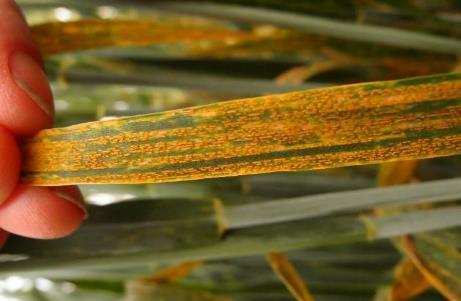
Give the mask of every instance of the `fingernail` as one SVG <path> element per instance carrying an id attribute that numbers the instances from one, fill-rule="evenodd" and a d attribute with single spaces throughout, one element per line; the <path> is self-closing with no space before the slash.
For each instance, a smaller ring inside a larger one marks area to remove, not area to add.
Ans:
<path id="1" fill-rule="evenodd" d="M 18 86 L 34 100 L 35 102 L 47 115 L 52 116 L 54 110 L 53 103 L 53 99 L 48 80 L 44 71 L 38 62 L 29 55 L 23 52 L 15 52 L 10 59 L 10 66 L 11 72 Z"/>
<path id="2" fill-rule="evenodd" d="M 88 212 L 85 204 L 82 198 L 76 198 L 72 195 L 63 189 L 61 189 L 58 187 L 51 187 L 51 190 L 58 196 L 72 203 L 81 209 L 84 213 L 85 220 L 88 216 Z"/>

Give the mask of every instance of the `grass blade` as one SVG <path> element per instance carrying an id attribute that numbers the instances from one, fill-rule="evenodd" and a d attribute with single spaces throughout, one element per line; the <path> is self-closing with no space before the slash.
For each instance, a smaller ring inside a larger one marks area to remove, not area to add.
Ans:
<path id="1" fill-rule="evenodd" d="M 430 288 L 430 284 L 410 259 L 405 258 L 396 266 L 395 273 L 395 277 L 394 282 L 390 290 L 390 295 L 391 300 L 397 301 L 401 301 L 408 300 L 417 296 L 421 294 L 426 291 Z"/>
<path id="2" fill-rule="evenodd" d="M 66 80 L 71 83 L 100 84 L 118 84 L 142 86 L 173 87 L 190 90 L 196 90 L 217 93 L 224 93 L 235 97 L 252 96 L 256 96 L 273 93 L 283 93 L 303 89 L 321 88 L 328 85 L 317 83 L 305 83 L 301 85 L 291 84 L 277 84 L 270 80 L 249 78 L 245 79 L 195 72 L 195 73 L 156 67 L 146 67 L 130 66 L 137 72 L 128 72 L 122 68 L 122 63 L 120 68 L 114 68 L 114 70 L 102 71 L 92 69 L 88 70 L 83 68 L 71 68 L 63 72 L 59 70 L 50 70 L 54 76 L 65 76 Z"/>
<path id="3" fill-rule="evenodd" d="M 267 255 L 267 259 L 272 269 L 282 281 L 290 292 L 294 297 L 298 301 L 314 301 L 313 297 L 305 285 L 303 280 L 292 264 L 289 260 L 283 253 L 279 252 L 271 252 Z"/>
<path id="4" fill-rule="evenodd" d="M 23 168 L 23 180 L 34 185 L 54 185 L 96 183 L 137 183 L 174 181 L 272 172 L 317 169 L 454 155 L 461 151 L 461 119 L 461 74 L 445 74 L 425 77 L 383 82 L 344 86 L 232 101 L 162 113 L 137 116 L 84 124 L 65 128 L 45 130 L 22 145 L 24 161 Z"/>
<path id="5" fill-rule="evenodd" d="M 406 48 L 456 54 L 461 52 L 461 41 L 451 38 L 441 37 L 429 34 L 409 31 L 401 29 L 381 27 L 372 25 L 358 24 L 340 21 L 314 16 L 285 12 L 262 8 L 253 8 L 240 6 L 219 4 L 205 4 L 197 5 L 193 3 L 182 2 L 170 3 L 160 3 L 156 7 L 187 13 L 198 14 L 220 18 L 224 18 L 239 21 L 267 23 L 311 33 L 320 34 L 352 40 L 375 43 Z"/>
<path id="6" fill-rule="evenodd" d="M 147 21 L 115 20 L 91 19 L 86 19 L 77 21 L 61 23 L 61 22 L 47 23 L 30 27 L 37 44 L 43 55 L 50 55 L 73 51 L 98 48 L 111 47 L 124 47 L 139 46 L 166 43 L 184 42 L 186 43 L 195 42 L 199 40 L 221 43 L 227 39 L 232 39 L 238 41 L 242 41 L 259 38 L 253 34 L 229 29 L 222 26 L 198 26 L 175 24 Z"/>
<path id="7" fill-rule="evenodd" d="M 190 262 L 186 262 L 176 265 L 167 268 L 156 273 L 151 277 L 144 279 L 144 281 L 151 283 L 169 283 L 177 281 L 177 280 L 185 277 L 191 273 L 196 269 L 202 265 L 202 261 L 192 261 Z"/>
<path id="8" fill-rule="evenodd" d="M 275 223 L 322 216 L 329 215 L 340 212 L 364 210 L 379 206 L 388 205 L 398 206 L 412 204 L 423 203 L 440 202 L 461 199 L 461 179 L 450 179 L 416 184 L 396 186 L 384 188 L 374 188 L 345 192 L 330 193 L 280 200 L 268 201 L 261 203 L 252 204 L 230 207 L 225 209 L 225 214 L 227 218 L 228 227 L 233 229 L 271 223 Z"/>
<path id="9" fill-rule="evenodd" d="M 461 289 L 459 285 L 461 282 L 461 275 L 459 274 L 460 266 L 459 258 L 460 254 L 458 250 L 441 245 L 434 244 L 418 237 L 414 238 L 406 237 L 403 242 L 405 245 L 405 250 L 406 254 L 418 268 L 419 270 L 432 285 L 448 300 L 453 301 L 460 300 L 461 296 Z"/>
<path id="10" fill-rule="evenodd" d="M 39 241 L 17 237 L 11 238 L 3 249 L 3 254 L 8 256 L 15 255 L 23 260 L 3 262 L 0 268 L 0 274 L 21 273 L 28 275 L 47 275 L 55 277 L 72 274 L 73 270 L 81 273 L 86 268 L 101 268 L 105 269 L 138 266 L 146 268 L 146 263 L 164 263 L 238 257 L 250 255 L 265 254 L 272 251 L 284 251 L 325 246 L 330 246 L 391 237 L 431 230 L 460 226 L 461 206 L 426 210 L 421 212 L 401 213 L 391 216 L 382 217 L 368 216 L 363 217 L 351 216 L 336 216 L 265 225 L 228 231 L 224 236 L 218 236 L 218 225 L 215 217 L 210 218 L 198 208 L 199 220 L 178 218 L 185 213 L 175 213 L 181 203 L 168 200 L 161 205 L 162 211 L 149 210 L 145 205 L 154 206 L 155 202 L 141 204 L 133 202 L 129 211 L 121 204 L 108 208 L 93 208 L 90 212 L 97 222 L 88 223 L 70 237 L 53 241 Z M 117 217 L 116 213 L 132 212 L 131 216 Z M 140 220 L 144 214 L 144 221 Z"/>
<path id="11" fill-rule="evenodd" d="M 406 213 L 401 216 L 397 215 L 393 216 L 384 216 L 372 218 L 372 228 L 376 227 L 376 231 L 371 234 L 374 238 L 385 238 L 414 233 L 453 227 L 461 225 L 461 221 L 459 217 L 461 214 L 461 207 L 459 206 L 453 207 L 441 208 L 417 211 Z"/>

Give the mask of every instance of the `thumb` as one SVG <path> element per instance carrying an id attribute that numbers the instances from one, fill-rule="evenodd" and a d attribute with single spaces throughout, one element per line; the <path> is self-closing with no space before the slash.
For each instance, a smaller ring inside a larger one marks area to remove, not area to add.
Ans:
<path id="1" fill-rule="evenodd" d="M 85 211 L 82 198 L 76 187 L 70 187 L 65 191 L 41 187 L 31 187 L 27 185 L 16 185 L 19 171 L 19 152 L 15 139 L 35 134 L 39 130 L 52 125 L 53 113 L 53 102 L 51 93 L 39 53 L 33 41 L 27 25 L 20 11 L 13 0 L 0 0 L 0 203 L 4 201 L 0 207 L 0 228 L 15 234 L 37 238 L 54 238 L 66 235 L 77 229 L 80 224 L 85 217 Z M 5 233 L 0 230 L 0 245 L 6 237 Z"/>
<path id="2" fill-rule="evenodd" d="M 27 25 L 20 11 L 13 0 L 0 0 L 0 20 L 4 20 L 0 25 L 0 124 L 7 128 L 17 136 L 29 136 L 43 128 L 51 126 L 53 117 L 53 103 L 52 96 L 44 70 L 40 54 L 33 41 Z"/>

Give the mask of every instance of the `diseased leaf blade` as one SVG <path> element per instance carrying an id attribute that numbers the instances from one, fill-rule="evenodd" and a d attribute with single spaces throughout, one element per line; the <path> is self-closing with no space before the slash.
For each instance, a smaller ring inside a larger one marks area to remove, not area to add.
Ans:
<path id="1" fill-rule="evenodd" d="M 343 86 L 231 101 L 161 113 L 123 118 L 77 125 L 65 128 L 45 130 L 22 145 L 24 161 L 23 166 L 23 180 L 34 185 L 57 185 L 95 183 L 136 183 L 176 181 L 286 171 L 318 169 L 455 155 L 461 153 L 461 74 L 443 74 L 431 76 L 392 81 Z"/>
<path id="2" fill-rule="evenodd" d="M 243 41 L 259 38 L 248 32 L 233 30 L 214 24 L 214 26 L 194 26 L 191 24 L 183 24 L 171 22 L 158 22 L 146 20 L 115 20 L 93 19 L 85 19 L 83 20 L 68 22 L 57 22 L 41 24 L 31 27 L 32 33 L 37 44 L 43 55 L 50 55 L 97 48 L 112 47 L 123 47 L 142 46 L 166 43 L 179 43 L 177 42 L 190 43 L 200 41 L 205 41 L 214 42 L 220 44 L 227 39 L 232 39 L 236 41 Z"/>

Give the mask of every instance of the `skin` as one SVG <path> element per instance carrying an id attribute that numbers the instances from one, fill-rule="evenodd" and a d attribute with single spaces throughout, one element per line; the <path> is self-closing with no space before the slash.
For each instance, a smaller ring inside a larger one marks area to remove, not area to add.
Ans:
<path id="1" fill-rule="evenodd" d="M 11 0 L 0 0 L 0 20 L 8 20 L 0 23 L 0 229 L 0 247 L 5 243 L 10 233 L 18 235 L 41 239 L 50 239 L 62 237 L 76 230 L 84 219 L 86 215 L 81 194 L 76 187 L 62 187 L 58 188 L 38 187 L 32 187 L 19 182 L 19 177 L 21 166 L 21 158 L 18 146 L 19 140 L 33 135 L 42 129 L 51 127 L 53 123 L 53 99 L 43 69 L 43 61 L 33 41 L 27 25 L 17 5 Z M 29 94 L 17 81 L 18 74 L 28 84 Z"/>

